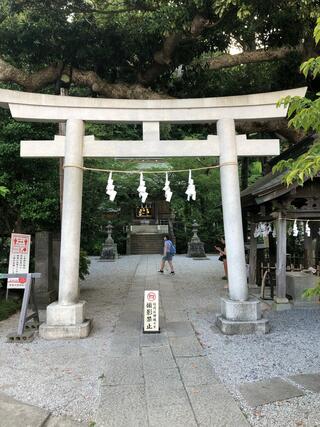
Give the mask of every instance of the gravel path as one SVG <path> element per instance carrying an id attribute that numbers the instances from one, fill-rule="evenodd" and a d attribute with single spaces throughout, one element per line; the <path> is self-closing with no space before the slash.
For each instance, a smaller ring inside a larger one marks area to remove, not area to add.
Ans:
<path id="1" fill-rule="evenodd" d="M 214 368 L 215 373 L 226 386 L 237 401 L 252 426 L 267 427 L 271 426 L 284 427 L 308 426 L 309 427 L 320 426 L 320 394 L 311 392 L 300 386 L 306 396 L 294 398 L 265 405 L 253 409 L 248 406 L 238 390 L 240 384 L 280 377 L 286 381 L 291 382 L 289 377 L 296 374 L 320 373 L 320 309 L 296 309 L 280 312 L 271 311 L 269 307 L 265 305 L 265 314 L 270 320 L 272 331 L 266 335 L 224 336 L 215 327 L 215 312 L 197 312 L 197 316 L 191 313 L 194 326 Z"/>
<path id="2" fill-rule="evenodd" d="M 56 341 L 47 341 L 37 338 L 30 344 L 14 344 L 5 342 L 6 333 L 16 330 L 18 319 L 17 315 L 6 321 L 0 322 L 0 390 L 22 401 L 48 409 L 55 415 L 69 415 L 75 419 L 89 421 L 93 420 L 99 396 L 99 376 L 103 374 L 104 359 L 114 327 L 119 316 L 123 302 L 135 273 L 140 257 L 129 257 L 120 259 L 114 263 L 92 261 L 92 273 L 81 285 L 81 297 L 88 301 L 87 316 L 94 318 L 94 330 L 88 339 L 80 340 Z"/>
<path id="3" fill-rule="evenodd" d="M 221 335 L 214 326 L 215 316 L 219 310 L 219 297 L 225 294 L 222 265 L 215 256 L 206 261 L 194 261 L 182 256 L 175 256 L 176 273 L 175 279 L 176 296 L 183 311 L 191 321 L 217 375 L 237 401 L 252 426 L 320 426 L 320 394 L 306 391 L 304 396 L 266 405 L 253 409 L 248 407 L 238 390 L 240 384 L 277 377 L 285 378 L 298 373 L 320 373 L 320 344 L 319 335 L 320 311 L 315 309 L 296 309 L 284 312 L 268 312 L 272 328 L 271 333 L 267 335 L 236 336 L 230 337 Z M 50 410 L 55 415 L 66 415 L 89 422 L 94 420 L 99 398 L 100 377 L 103 373 L 105 356 L 109 350 L 112 335 L 140 261 L 140 256 L 122 257 L 114 263 L 98 262 L 93 258 L 90 277 L 80 285 L 82 298 L 88 301 L 88 316 L 94 318 L 94 329 L 89 338 L 75 341 L 47 341 L 37 338 L 30 344 L 9 344 L 5 342 L 6 333 L 16 330 L 18 315 L 0 323 L 0 391 L 18 399 Z M 157 256 L 150 256 L 152 265 L 156 265 Z"/>

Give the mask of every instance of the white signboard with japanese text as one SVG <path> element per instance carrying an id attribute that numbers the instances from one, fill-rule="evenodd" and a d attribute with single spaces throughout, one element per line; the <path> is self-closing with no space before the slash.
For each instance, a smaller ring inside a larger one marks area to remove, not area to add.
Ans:
<path id="1" fill-rule="evenodd" d="M 146 290 L 144 293 L 144 333 L 155 333 L 160 332 L 159 325 L 159 290 Z"/>
<path id="2" fill-rule="evenodd" d="M 12 233 L 11 238 L 9 265 L 8 273 L 28 273 L 29 269 L 30 251 L 31 235 L 24 234 L 20 234 Z M 24 289 L 27 278 L 9 278 L 7 282 L 7 289 Z"/>

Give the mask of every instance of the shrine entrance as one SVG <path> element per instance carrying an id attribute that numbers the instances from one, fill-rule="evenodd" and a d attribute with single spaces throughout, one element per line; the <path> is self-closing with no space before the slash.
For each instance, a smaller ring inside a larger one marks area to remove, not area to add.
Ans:
<path id="1" fill-rule="evenodd" d="M 221 313 L 216 323 L 225 334 L 243 333 L 243 327 L 248 332 L 268 332 L 268 323 L 266 319 L 262 319 L 259 299 L 249 298 L 246 272 L 237 157 L 242 156 L 267 156 L 279 154 L 279 141 L 273 139 L 263 140 L 247 139 L 245 135 L 235 135 L 235 120 L 273 119 L 286 116 L 286 107 L 276 108 L 276 101 L 285 96 L 303 96 L 306 88 L 290 90 L 270 93 L 229 97 L 175 100 L 123 100 L 94 98 L 64 97 L 4 90 L 0 90 L 0 106 L 10 109 L 13 118 L 25 121 L 56 122 L 66 122 L 66 136 L 55 136 L 54 141 L 21 141 L 21 157 L 53 157 L 64 158 L 63 212 L 62 219 L 59 288 L 59 300 L 47 306 L 47 323 L 40 326 L 40 335 L 45 339 L 68 338 L 82 338 L 90 334 L 91 322 L 85 318 L 85 301 L 79 301 L 79 261 L 82 195 L 83 157 L 151 158 L 182 157 L 220 157 L 220 171 L 223 217 L 226 247 L 228 258 L 229 298 L 222 298 Z M 85 136 L 84 131 L 84 121 L 103 123 L 143 123 L 143 141 L 98 141 L 92 136 Z M 213 123 L 217 121 L 217 135 L 208 135 L 207 140 L 187 140 L 168 141 L 160 139 L 160 123 Z"/>

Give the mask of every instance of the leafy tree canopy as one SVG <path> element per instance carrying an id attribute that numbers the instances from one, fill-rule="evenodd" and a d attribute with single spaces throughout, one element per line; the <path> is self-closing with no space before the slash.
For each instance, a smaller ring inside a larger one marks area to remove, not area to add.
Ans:
<path id="1" fill-rule="evenodd" d="M 298 129 L 302 129 L 306 132 L 310 132 L 320 135 L 320 92 L 316 94 L 314 99 L 303 97 L 287 97 L 279 102 L 280 104 L 289 105 L 288 114 L 290 120 L 289 125 Z M 307 152 L 295 159 L 279 162 L 274 168 L 275 171 L 289 170 L 284 179 L 287 185 L 297 182 L 302 185 L 306 179 L 312 178 L 318 175 L 320 171 L 320 142 L 318 138 Z M 312 78 L 316 78 L 320 72 L 320 56 L 310 59 L 302 64 L 300 68 L 306 78 L 311 75 Z M 314 36 L 316 43 L 320 43 L 320 18 L 318 18 L 314 32 Z"/>
<path id="2" fill-rule="evenodd" d="M 217 70 L 251 63 L 277 61 L 293 57 L 296 65 L 300 57 L 313 49 L 311 32 L 318 10 L 318 0 L 211 0 L 112 0 L 14 0 L 3 0 L 0 6 L 0 81 L 15 82 L 27 90 L 40 90 L 60 79 L 71 78 L 75 84 L 89 87 L 91 91 L 108 97 L 143 98 L 179 95 L 174 84 L 169 84 L 171 79 L 177 79 L 176 67 L 180 67 L 180 76 L 184 85 L 193 86 L 187 74 L 195 77 L 193 70 Z M 231 46 L 238 46 L 240 54 L 231 56 L 226 53 Z M 202 89 L 200 75 L 193 85 Z M 196 89 L 192 95 L 197 96 Z M 249 67 L 247 77 L 251 72 Z"/>

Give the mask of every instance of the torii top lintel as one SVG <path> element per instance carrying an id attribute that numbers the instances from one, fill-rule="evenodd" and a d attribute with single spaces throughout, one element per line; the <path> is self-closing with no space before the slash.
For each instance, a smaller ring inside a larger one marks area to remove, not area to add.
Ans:
<path id="1" fill-rule="evenodd" d="M 286 96 L 304 96 L 307 87 L 274 92 L 235 96 L 208 98 L 155 100 L 136 100 L 92 98 L 50 95 L 0 89 L 0 107 L 9 108 L 14 119 L 25 121 L 50 122 L 62 122 L 73 118 L 102 123 L 114 123 L 118 122 L 129 123 L 156 122 L 183 123 L 207 123 L 214 122 L 222 118 L 231 118 L 235 120 L 270 119 L 284 117 L 287 109 L 283 107 L 277 108 L 276 104 L 279 99 Z"/>

